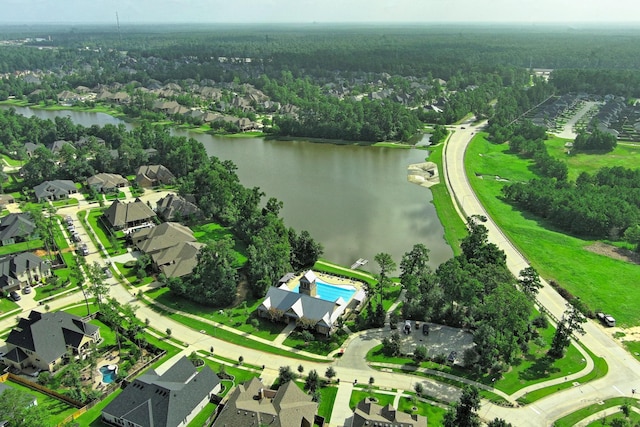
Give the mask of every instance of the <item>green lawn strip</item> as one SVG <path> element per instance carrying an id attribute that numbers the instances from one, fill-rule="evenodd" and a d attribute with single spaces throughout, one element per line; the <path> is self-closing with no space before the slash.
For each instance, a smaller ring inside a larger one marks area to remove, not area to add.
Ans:
<path id="1" fill-rule="evenodd" d="M 298 354 L 294 352 L 277 348 L 251 339 L 227 330 L 219 328 L 208 323 L 196 320 L 190 317 L 180 314 L 169 312 L 144 299 L 140 300 L 149 306 L 155 311 L 195 330 L 203 331 L 207 334 L 219 339 L 233 343 L 237 345 L 265 352 L 279 355 L 296 359 L 324 363 L 329 363 L 326 360 L 314 358 Z"/>
<path id="2" fill-rule="evenodd" d="M 123 275 L 126 280 L 132 284 L 138 280 L 137 278 L 135 269 L 133 268 L 126 267 L 124 263 L 120 263 L 116 262 L 114 263 L 113 263 L 119 272 Z"/>
<path id="3" fill-rule="evenodd" d="M 234 252 L 235 258 L 234 267 L 239 268 L 245 265 L 247 261 L 247 248 L 245 244 L 239 240 L 235 238 L 229 228 L 216 223 L 208 223 L 192 227 L 194 235 L 198 242 L 205 243 L 212 241 L 217 241 L 226 237 L 230 238 L 234 243 Z"/>
<path id="4" fill-rule="evenodd" d="M 34 240 L 28 240 L 30 241 L 16 243 L 3 246 L 0 246 L 0 256 L 10 254 L 36 250 L 41 248 L 45 245 L 41 239 L 36 239 Z"/>
<path id="5" fill-rule="evenodd" d="M 239 360 L 225 357 L 220 355 L 210 353 L 200 350 L 197 352 L 204 357 L 207 357 L 215 361 L 220 361 L 228 363 L 232 365 L 237 365 Z M 241 366 L 245 369 L 252 369 L 260 371 L 262 370 L 262 367 L 244 362 Z"/>
<path id="6" fill-rule="evenodd" d="M 6 314 L 11 312 L 11 314 L 15 310 L 19 308 L 19 305 L 16 303 L 7 298 L 0 298 L 0 316 L 5 316 Z"/>
<path id="7" fill-rule="evenodd" d="M 500 199 L 500 191 L 505 183 L 489 178 L 497 175 L 511 181 L 524 181 L 535 177 L 529 169 L 531 162 L 506 153 L 508 148 L 506 144 L 497 145 L 487 142 L 481 135 L 477 135 L 469 146 L 465 160 L 467 172 L 474 190 L 491 216 L 514 244 L 529 260 L 543 278 L 556 281 L 573 294 L 579 296 L 592 310 L 608 312 L 614 315 L 620 327 L 640 324 L 640 315 L 634 302 L 640 299 L 640 288 L 636 286 L 637 266 L 590 252 L 583 249 L 594 242 L 569 236 L 555 230 L 541 219 L 520 211 Z M 484 175 L 485 179 L 474 179 L 475 172 Z"/>
<path id="8" fill-rule="evenodd" d="M 618 419 L 623 420 L 623 419 L 628 421 L 630 426 L 640 426 L 640 415 L 632 410 L 628 419 L 621 410 L 615 414 L 605 417 L 601 420 L 597 420 L 587 425 L 587 427 L 599 427 L 609 425 L 613 425 L 613 420 Z M 624 423 L 620 425 L 625 425 Z"/>
<path id="9" fill-rule="evenodd" d="M 38 406 L 45 408 L 45 412 L 48 416 L 47 420 L 47 425 L 56 425 L 63 421 L 67 417 L 73 414 L 78 409 L 63 401 L 52 397 L 18 383 L 8 380 L 3 384 L 22 391 L 36 397 Z"/>
<path id="10" fill-rule="evenodd" d="M 225 372 L 233 377 L 235 385 L 243 383 L 253 378 L 259 377 L 259 373 L 244 369 L 240 367 L 228 366 L 221 362 L 205 357 L 203 359 L 206 365 L 210 367 L 213 371 L 219 374 L 221 370 L 221 366 L 225 366 L 224 367 Z M 226 393 L 230 390 L 225 390 L 225 395 Z"/>
<path id="11" fill-rule="evenodd" d="M 371 274 L 364 271 L 357 270 L 353 270 L 330 262 L 325 260 L 318 260 L 315 264 L 313 268 L 314 270 L 319 271 L 338 276 L 345 277 L 360 281 L 365 282 L 372 284 L 376 283 L 376 279 Z"/>
<path id="12" fill-rule="evenodd" d="M 126 194 L 124 192 L 120 191 L 117 193 L 110 193 L 105 195 L 106 200 L 110 201 L 117 200 L 115 199 L 123 200 L 126 198 Z"/>
<path id="13" fill-rule="evenodd" d="M 6 163 L 7 164 L 12 167 L 20 167 L 22 166 L 24 162 L 23 160 L 15 159 L 12 158 L 6 155 L 2 155 L 2 158 Z"/>
<path id="14" fill-rule="evenodd" d="M 101 420 L 101 413 L 104 408 L 121 393 L 123 389 L 119 388 L 109 395 L 103 400 L 88 410 L 74 421 L 81 427 L 96 427 L 107 426 Z"/>
<path id="15" fill-rule="evenodd" d="M 624 340 L 623 344 L 628 350 L 636 359 L 640 361 L 640 341 L 628 341 Z"/>
<path id="16" fill-rule="evenodd" d="M 570 388 L 574 386 L 573 383 L 576 382 L 582 384 L 604 377 L 608 371 L 608 366 L 605 359 L 594 355 L 590 350 L 583 347 L 593 360 L 594 362 L 594 369 L 586 375 L 570 382 L 564 382 L 560 384 L 546 387 L 532 391 L 520 397 L 517 401 L 523 404 L 529 404 L 558 391 Z"/>
<path id="17" fill-rule="evenodd" d="M 325 423 L 329 423 L 336 397 L 338 389 L 337 387 L 329 386 L 318 388 L 320 396 L 318 409 L 317 414 L 325 418 Z"/>
<path id="18" fill-rule="evenodd" d="M 221 309 L 215 309 L 211 307 L 202 305 L 179 296 L 177 296 L 166 287 L 163 287 L 148 291 L 145 295 L 159 303 L 170 308 L 187 313 L 209 320 L 232 327 L 240 332 L 247 333 L 267 340 L 272 341 L 278 336 L 285 326 L 284 324 L 271 322 L 265 319 L 258 317 L 254 314 L 262 299 L 249 299 L 245 302 L 237 307 Z M 258 320 L 258 328 L 253 326 L 253 319 Z"/>
<path id="19" fill-rule="evenodd" d="M 608 408 L 623 405 L 624 403 L 640 408 L 640 404 L 634 399 L 622 397 L 605 400 L 603 405 L 598 404 L 594 404 L 581 409 L 559 419 L 553 424 L 556 427 L 568 427 L 576 425 L 580 421 L 596 413 Z"/>
<path id="20" fill-rule="evenodd" d="M 360 387 L 355 387 L 352 392 L 349 403 L 349 408 L 354 409 L 358 403 L 364 399 L 369 397 L 373 397 L 377 399 L 377 404 L 384 407 L 389 404 L 393 405 L 393 402 L 395 398 L 395 394 L 389 394 L 375 393 L 376 388 L 372 388 L 371 392 Z"/>
<path id="21" fill-rule="evenodd" d="M 314 340 L 306 343 L 300 333 L 295 331 L 292 333 L 284 340 L 283 345 L 316 354 L 325 356 L 341 347 L 348 337 L 348 334 L 341 330 L 338 330 L 329 337 L 318 335 L 314 336 Z"/>
<path id="22" fill-rule="evenodd" d="M 99 208 L 95 209 L 91 209 L 88 214 L 87 221 L 100 241 L 100 244 L 107 250 L 110 255 L 118 255 L 126 253 L 126 249 L 124 246 L 123 242 L 121 242 L 119 251 L 116 251 L 112 246 L 111 241 L 109 238 L 109 232 L 101 221 L 100 217 L 103 215 L 104 209 Z"/>
<path id="23" fill-rule="evenodd" d="M 461 253 L 460 242 L 467 236 L 468 232 L 465 222 L 460 218 L 454 205 L 451 196 L 445 182 L 441 182 L 431 187 L 432 199 L 436 212 L 444 230 L 444 237 L 456 256 Z M 438 145 L 430 148 L 430 152 L 428 160 L 437 164 L 440 178 L 444 180 L 444 174 L 442 170 L 442 156 L 443 144 Z"/>
<path id="24" fill-rule="evenodd" d="M 398 402 L 398 410 L 406 413 L 426 416 L 428 424 L 434 426 L 439 426 L 443 425 L 444 417 L 448 410 L 443 408 L 442 407 L 430 404 L 421 399 L 414 399 L 415 393 L 411 392 L 408 392 L 412 397 L 401 397 Z M 413 407 L 417 407 L 417 411 L 413 411 Z"/>
<path id="25" fill-rule="evenodd" d="M 213 415 L 217 407 L 217 405 L 213 403 L 209 402 L 205 406 L 192 420 L 186 427 L 200 427 L 204 426 L 206 421 L 209 417 L 209 416 Z"/>
<path id="26" fill-rule="evenodd" d="M 91 232 L 92 227 L 90 226 L 88 221 L 89 213 L 88 211 L 82 211 L 77 214 L 78 217 L 81 223 L 83 224 L 87 231 L 87 233 L 90 239 L 94 245 L 98 248 L 100 247 L 100 242 L 95 238 L 94 233 Z"/>
<path id="27" fill-rule="evenodd" d="M 74 206 L 79 204 L 78 200 L 74 198 L 69 198 L 65 199 L 59 200 L 52 202 L 53 206 L 57 208 L 70 206 Z"/>

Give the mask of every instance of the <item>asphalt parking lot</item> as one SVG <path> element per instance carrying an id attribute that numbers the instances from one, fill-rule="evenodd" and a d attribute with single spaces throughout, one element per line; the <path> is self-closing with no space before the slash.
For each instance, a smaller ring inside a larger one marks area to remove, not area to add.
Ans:
<path id="1" fill-rule="evenodd" d="M 439 355 L 446 357 L 453 351 L 457 352 L 456 364 L 463 364 L 463 355 L 465 350 L 474 346 L 472 334 L 461 329 L 437 324 L 429 323 L 429 331 L 428 335 L 423 332 L 423 322 L 419 322 L 416 328 L 416 322 L 411 321 L 411 330 L 409 334 L 404 333 L 404 329 L 405 321 L 399 323 L 396 331 L 400 334 L 401 344 L 401 352 L 405 354 L 411 354 L 417 345 L 423 345 L 427 348 L 428 356 L 433 357 Z"/>

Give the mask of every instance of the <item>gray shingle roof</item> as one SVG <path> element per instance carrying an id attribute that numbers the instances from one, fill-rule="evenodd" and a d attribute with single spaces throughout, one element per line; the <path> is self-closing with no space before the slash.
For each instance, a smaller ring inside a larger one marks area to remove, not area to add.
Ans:
<path id="1" fill-rule="evenodd" d="M 78 192 L 74 182 L 69 180 L 54 180 L 52 181 L 46 181 L 34 187 L 35 197 L 39 201 L 53 197 L 57 199 L 61 197 L 67 197 L 69 194 Z"/>
<path id="2" fill-rule="evenodd" d="M 186 218 L 190 216 L 194 216 L 198 217 L 202 214 L 200 209 L 194 204 L 175 194 L 170 194 L 158 201 L 156 210 L 158 214 L 168 221 L 174 220 L 178 213 L 182 218 Z"/>
<path id="3" fill-rule="evenodd" d="M 42 313 L 32 310 L 27 319 L 21 318 L 18 323 L 17 327 L 12 330 L 6 340 L 7 344 L 34 352 L 39 358 L 48 363 L 57 360 L 67 352 L 67 346 L 77 347 L 85 336 L 91 336 L 97 332 L 99 327 L 82 321 L 79 317 L 63 312 Z"/>
<path id="4" fill-rule="evenodd" d="M 9 287 L 19 282 L 18 277 L 28 270 L 36 269 L 35 270 L 47 275 L 50 270 L 50 266 L 33 253 L 23 252 L 24 253 L 13 254 L 0 258 L 0 288 Z"/>
<path id="5" fill-rule="evenodd" d="M 134 423 L 143 427 L 174 427 L 179 425 L 195 408 L 198 403 L 212 392 L 219 385 L 220 381 L 216 374 L 206 365 L 199 373 L 186 357 L 183 357 L 162 375 L 158 375 L 153 369 L 135 380 L 115 399 L 103 409 L 103 413 Z"/>
<path id="6" fill-rule="evenodd" d="M 122 186 L 127 186 L 129 183 L 127 179 L 118 174 L 106 173 L 99 173 L 88 178 L 86 183 L 90 186 L 102 191 L 108 190 L 107 191 L 115 189 Z"/>
<path id="7" fill-rule="evenodd" d="M 145 239 L 136 245 L 144 253 L 152 254 L 175 245 L 181 242 L 192 242 L 196 240 L 191 229 L 178 223 L 172 222 L 166 222 L 143 232 Z M 131 236 L 135 242 L 138 231 Z"/>
<path id="8" fill-rule="evenodd" d="M 295 383 L 291 381 L 281 386 L 276 392 L 266 389 L 260 379 L 255 378 L 241 385 L 232 391 L 224 408 L 214 423 L 212 427 L 246 427 L 251 425 L 255 422 L 259 425 L 267 424 L 271 427 L 301 427 L 304 419 L 308 424 L 303 425 L 313 425 L 318 404 L 312 401 L 311 397 L 303 392 Z"/>
<path id="9" fill-rule="evenodd" d="M 363 427 L 366 425 L 372 426 L 377 424 L 381 426 L 386 425 L 392 426 L 401 425 L 405 427 L 427 427 L 427 417 L 419 415 L 411 415 L 397 410 L 390 404 L 383 407 L 364 399 L 358 403 L 354 411 L 352 427 Z"/>
<path id="10" fill-rule="evenodd" d="M 10 213 L 10 214 L 0 219 L 0 241 L 11 239 L 17 237 L 25 237 L 33 233 L 35 229 L 35 225 L 32 220 L 31 215 L 27 213 Z"/>
<path id="11" fill-rule="evenodd" d="M 106 219 L 113 228 L 120 228 L 124 227 L 128 224 L 136 222 L 149 220 L 156 216 L 156 213 L 143 202 L 137 198 L 134 202 L 126 203 L 116 200 L 105 210 L 104 215 Z"/>
<path id="12" fill-rule="evenodd" d="M 272 309 L 280 310 L 297 319 L 303 318 L 314 321 L 328 327 L 332 326 L 333 322 L 337 316 L 334 312 L 342 313 L 343 307 L 339 304 L 304 294 L 300 294 L 286 289 L 271 287 L 268 291 L 263 302 L 258 308 L 258 310 L 265 311 Z"/>

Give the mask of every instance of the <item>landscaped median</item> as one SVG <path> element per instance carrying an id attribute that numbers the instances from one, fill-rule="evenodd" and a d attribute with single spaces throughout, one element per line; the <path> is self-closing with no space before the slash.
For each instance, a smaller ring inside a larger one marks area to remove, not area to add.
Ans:
<path id="1" fill-rule="evenodd" d="M 151 298 L 155 293 L 169 291 L 165 288 L 161 288 L 145 294 L 139 294 L 139 300 L 148 305 L 155 311 L 165 316 L 194 330 L 199 331 L 216 338 L 241 346 L 267 353 L 275 354 L 289 358 L 321 363 L 327 363 L 332 360 L 308 356 L 295 351 L 283 349 L 269 344 L 267 340 L 259 336 L 259 332 L 264 332 L 260 328 L 256 328 L 255 333 L 247 334 L 240 331 L 236 332 L 221 323 L 202 318 L 200 315 L 180 311 L 157 302 Z M 256 336 L 258 339 L 249 338 L 248 336 Z"/>
<path id="2" fill-rule="evenodd" d="M 590 416 L 602 411 L 608 408 L 625 405 L 625 404 L 640 409 L 640 405 L 637 400 L 623 397 L 620 397 L 607 400 L 603 402 L 594 404 L 581 409 L 557 420 L 552 424 L 556 427 L 567 427 L 574 426 L 579 422 Z M 636 418 L 640 418 L 637 414 L 636 413 Z M 602 425 L 599 422 L 598 425 Z"/>

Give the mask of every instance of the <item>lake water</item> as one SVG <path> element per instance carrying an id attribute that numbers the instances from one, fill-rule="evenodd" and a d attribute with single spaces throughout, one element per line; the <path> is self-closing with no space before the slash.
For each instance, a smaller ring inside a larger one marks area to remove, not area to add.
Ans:
<path id="1" fill-rule="evenodd" d="M 299 231 L 305 229 L 324 246 L 324 258 L 348 266 L 360 258 L 368 259 L 370 263 L 363 268 L 375 271 L 374 255 L 380 252 L 389 253 L 398 265 L 402 256 L 416 243 L 424 243 L 430 250 L 430 264 L 434 267 L 452 257 L 452 251 L 443 238 L 444 232 L 431 202 L 432 196 L 429 190 L 407 181 L 407 165 L 424 161 L 427 151 L 414 149 L 399 149 L 316 143 L 305 141 L 282 141 L 259 138 L 230 138 L 180 131 L 172 131 L 176 135 L 192 137 L 202 142 L 208 154 L 233 161 L 238 167 L 237 174 L 244 185 L 250 187 L 259 186 L 267 195 L 283 201 L 284 207 L 281 213 L 287 226 Z M 15 108 L 18 113 L 52 119 L 56 116 L 68 116 L 76 123 L 86 126 L 124 123 L 131 130 L 132 125 L 102 113 L 32 110 L 28 108 Z"/>

